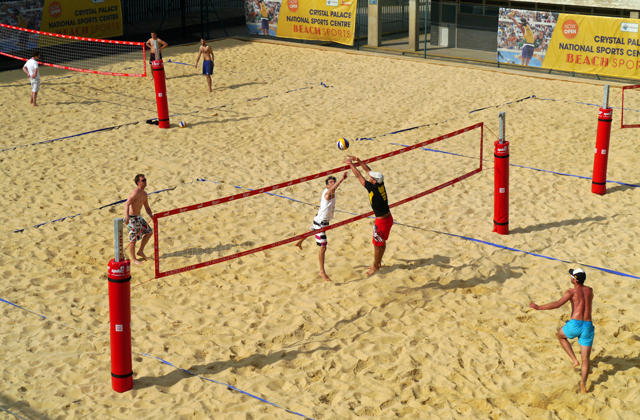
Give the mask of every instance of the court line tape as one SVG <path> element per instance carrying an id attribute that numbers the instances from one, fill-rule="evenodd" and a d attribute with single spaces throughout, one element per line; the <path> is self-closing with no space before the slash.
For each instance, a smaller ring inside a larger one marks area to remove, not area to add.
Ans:
<path id="1" fill-rule="evenodd" d="M 0 407 L 0 411 L 1 410 L 13 416 L 22 420 L 29 420 L 25 418 L 14 413 L 2 407 Z"/>
<path id="2" fill-rule="evenodd" d="M 205 377 L 192 372 L 186 369 L 178 367 L 167 361 L 152 355 L 145 353 L 141 353 L 143 356 L 154 359 L 158 360 L 162 363 L 184 372 L 188 374 L 213 383 L 225 386 L 229 389 L 235 391 L 253 398 L 265 403 L 281 409 L 289 413 L 297 415 L 307 420 L 314 420 L 312 418 L 294 411 L 281 406 L 277 404 L 237 388 L 229 384 Z"/>
<path id="3" fill-rule="evenodd" d="M 417 129 L 434 125 L 442 124 L 448 122 L 461 118 L 461 114 L 460 116 L 456 116 L 446 120 L 438 122 L 425 124 L 403 129 L 398 130 L 377 136 L 356 138 L 354 141 L 373 141 L 378 138 L 384 137 L 397 134 L 404 132 L 411 131 Z M 518 99 L 508 102 L 497 105 L 493 105 L 480 108 L 469 111 L 468 114 L 470 114 L 492 108 L 497 108 L 508 105 L 525 101 L 525 100 L 534 99 L 537 97 L 535 95 L 531 95 L 523 98 Z"/>
<path id="4" fill-rule="evenodd" d="M 174 365 L 166 360 L 157 357 L 143 352 L 138 352 L 136 353 L 149 358 L 155 359 L 178 370 L 180 370 L 190 375 L 221 385 L 223 385 L 230 389 L 238 392 L 268 404 L 304 418 L 306 420 L 315 420 L 312 418 L 281 406 L 277 404 L 237 388 L 231 385 L 198 375 L 187 370 Z M 47 320 L 47 317 L 27 309 L 4 299 L 0 298 L 0 302 L 3 302 Z M 97 338 L 96 334 L 90 331 L 83 331 L 73 327 L 71 328 L 77 331 L 86 332 Z M 55 322 L 66 327 L 70 327 L 66 324 L 54 321 Z"/>
<path id="5" fill-rule="evenodd" d="M 115 126 L 98 129 L 54 139 L 46 140 L 38 142 L 20 145 L 0 150 L 0 152 L 5 152 L 25 147 L 32 146 L 60 141 L 72 138 L 104 131 L 108 131 L 131 125 L 141 124 L 139 123 L 158 121 L 158 116 L 150 119 L 127 123 L 122 124 Z M 175 117 L 194 114 L 207 111 L 216 110 L 242 102 L 247 102 L 260 100 L 270 97 L 268 96 L 263 96 L 261 97 L 250 98 L 243 101 L 212 107 L 185 113 L 181 113 L 171 114 L 170 117 Z M 306 87 L 302 88 L 286 91 L 285 94 L 301 90 L 310 89 L 313 87 Z M 330 87 L 321 82 L 320 84 L 326 87 Z M 280 95 L 276 93 L 274 96 Z"/>
<path id="6" fill-rule="evenodd" d="M 52 221 L 46 222 L 16 230 L 13 231 L 13 233 L 18 233 L 22 232 L 27 229 L 32 228 L 38 228 L 44 225 L 50 224 L 68 219 L 74 218 L 83 214 L 83 213 L 79 213 L 74 215 L 70 216 L 63 217 Z M 88 209 L 85 213 L 88 213 L 92 211 L 99 210 L 119 204 L 126 202 L 126 199 L 123 199 L 116 202 L 112 203 L 93 209 Z M 149 195 L 174 190 L 178 186 L 148 193 Z M 191 183 L 181 184 L 184 185 Z"/>

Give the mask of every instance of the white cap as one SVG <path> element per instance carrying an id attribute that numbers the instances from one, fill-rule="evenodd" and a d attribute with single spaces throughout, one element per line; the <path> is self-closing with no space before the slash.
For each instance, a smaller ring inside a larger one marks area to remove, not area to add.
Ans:
<path id="1" fill-rule="evenodd" d="M 377 172 L 370 171 L 369 174 L 369 176 L 373 178 L 376 182 L 381 184 L 382 183 L 384 182 L 384 177 L 381 173 Z"/>

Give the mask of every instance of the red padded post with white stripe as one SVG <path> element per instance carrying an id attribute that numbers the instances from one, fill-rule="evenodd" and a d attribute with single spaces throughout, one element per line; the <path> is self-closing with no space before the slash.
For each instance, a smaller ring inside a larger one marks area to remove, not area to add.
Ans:
<path id="1" fill-rule="evenodd" d="M 494 226 L 493 231 L 504 235 L 509 233 L 509 154 L 509 142 L 504 140 L 505 122 L 505 112 L 499 113 L 500 123 L 499 140 L 494 143 L 494 221 L 493 219 Z"/>
<path id="2" fill-rule="evenodd" d="M 601 195 L 606 194 L 606 185 L 608 158 L 612 119 L 613 110 L 608 107 L 609 85 L 606 85 L 603 102 L 603 107 L 599 109 L 597 134 L 592 181 L 592 192 Z"/>

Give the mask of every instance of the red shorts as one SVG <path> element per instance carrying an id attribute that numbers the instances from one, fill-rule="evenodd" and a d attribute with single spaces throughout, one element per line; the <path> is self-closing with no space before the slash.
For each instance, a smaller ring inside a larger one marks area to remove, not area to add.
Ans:
<path id="1" fill-rule="evenodd" d="M 391 214 L 390 216 L 384 219 L 375 219 L 373 230 L 373 242 L 372 240 L 374 246 L 384 246 L 389 236 L 391 228 L 393 224 L 393 218 Z"/>

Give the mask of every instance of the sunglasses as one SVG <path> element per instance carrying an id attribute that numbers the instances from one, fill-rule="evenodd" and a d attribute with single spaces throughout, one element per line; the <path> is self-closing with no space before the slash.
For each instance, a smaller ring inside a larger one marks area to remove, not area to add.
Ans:
<path id="1" fill-rule="evenodd" d="M 139 182 L 147 182 L 147 180 L 145 179 L 140 179 Z"/>

